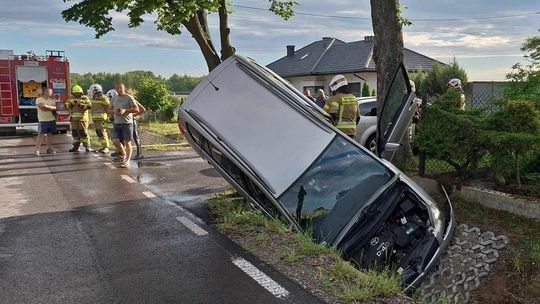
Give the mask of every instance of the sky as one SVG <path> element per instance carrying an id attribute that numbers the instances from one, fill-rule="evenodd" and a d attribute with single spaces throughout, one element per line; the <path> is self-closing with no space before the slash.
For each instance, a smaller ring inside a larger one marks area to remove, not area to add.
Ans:
<path id="1" fill-rule="evenodd" d="M 167 77 L 174 73 L 181 74 L 201 75 L 208 70 L 196 43 L 186 31 L 180 37 L 157 31 L 153 15 L 146 16 L 144 25 L 135 29 L 127 28 L 128 18 L 125 12 L 111 12 L 116 30 L 96 40 L 94 30 L 74 22 L 66 23 L 61 16 L 61 11 L 76 2 L 57 0 L 0 0 L 0 49 L 11 49 L 20 55 L 32 50 L 41 55 L 47 49 L 66 50 L 72 72 L 123 72 L 133 70 L 148 70 Z M 540 0 L 400 0 L 405 8 L 403 14 L 407 18 L 413 20 L 413 25 L 403 29 L 405 47 L 447 63 L 454 57 L 466 69 L 470 80 L 503 80 L 513 64 L 523 60 L 519 47 L 527 37 L 540 34 L 540 14 L 494 19 L 481 19 L 485 17 L 515 15 L 540 12 Z M 333 37 L 346 41 L 357 41 L 373 33 L 369 0 L 297 0 L 300 4 L 296 12 L 360 18 L 366 19 L 354 19 L 297 15 L 287 22 L 267 11 L 234 7 L 230 19 L 231 39 L 239 54 L 251 57 L 265 65 L 285 55 L 287 45 L 296 45 L 297 49 L 323 37 Z M 232 0 L 234 5 L 268 8 L 268 0 Z M 214 45 L 219 45 L 217 15 L 209 15 L 209 22 L 214 35 Z"/>

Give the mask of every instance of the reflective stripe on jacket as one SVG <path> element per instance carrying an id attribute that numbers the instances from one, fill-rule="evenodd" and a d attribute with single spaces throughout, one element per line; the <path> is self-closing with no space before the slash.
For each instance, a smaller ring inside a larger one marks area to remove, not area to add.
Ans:
<path id="1" fill-rule="evenodd" d="M 338 99 L 339 109 L 337 119 L 336 127 L 344 133 L 348 135 L 356 135 L 356 128 L 357 120 L 359 116 L 358 111 L 358 104 L 357 100 L 355 96 L 351 94 L 337 94 Z"/>
<path id="2" fill-rule="evenodd" d="M 77 98 L 69 99 L 66 103 L 66 108 L 70 111 L 71 120 L 80 121 L 88 121 L 89 119 L 88 111 L 91 107 L 91 103 L 87 96 L 82 95 L 81 98 Z"/>
<path id="3" fill-rule="evenodd" d="M 109 108 L 110 102 L 107 96 L 102 95 L 102 96 L 95 98 L 94 97 L 91 101 L 91 112 L 92 120 L 97 121 L 103 120 L 107 120 L 108 116 L 107 113 Z"/>

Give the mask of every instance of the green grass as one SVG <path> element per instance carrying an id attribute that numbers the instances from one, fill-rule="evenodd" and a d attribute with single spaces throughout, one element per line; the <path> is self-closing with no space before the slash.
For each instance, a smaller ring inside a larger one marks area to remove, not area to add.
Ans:
<path id="1" fill-rule="evenodd" d="M 342 259 L 338 251 L 334 248 L 330 248 L 314 242 L 310 234 L 296 232 L 279 220 L 268 217 L 264 214 L 248 205 L 243 199 L 238 199 L 238 194 L 234 191 L 228 191 L 209 200 L 209 207 L 218 228 L 246 239 L 254 239 L 257 250 L 272 250 L 290 267 L 314 267 L 313 272 L 317 272 L 323 289 L 331 296 L 335 298 L 341 303 L 354 303 L 394 296 L 401 292 L 401 285 L 397 274 L 386 269 L 380 270 L 375 269 L 360 271 L 349 262 Z M 325 261 L 320 265 L 313 265 L 308 261 L 319 261 Z M 259 246 L 263 244 L 267 246 Z"/>
<path id="2" fill-rule="evenodd" d="M 523 273 L 525 268 L 524 269 L 525 265 L 524 260 L 521 252 L 514 250 L 512 253 L 512 262 L 514 270 L 518 273 Z"/>
<path id="3" fill-rule="evenodd" d="M 531 246 L 531 257 L 535 262 L 540 263 L 540 240 L 536 239 L 537 240 L 532 240 L 531 243 L 530 248 Z"/>
<path id="4" fill-rule="evenodd" d="M 140 130 L 144 130 L 149 132 L 163 136 L 173 140 L 178 140 L 179 135 L 179 131 L 177 123 L 163 122 L 153 122 L 140 122 L 139 125 Z"/>

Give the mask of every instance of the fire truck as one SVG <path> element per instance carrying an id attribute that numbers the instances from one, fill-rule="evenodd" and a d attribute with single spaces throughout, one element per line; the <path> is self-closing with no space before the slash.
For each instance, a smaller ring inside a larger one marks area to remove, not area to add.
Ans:
<path id="1" fill-rule="evenodd" d="M 57 121 L 57 129 L 62 133 L 68 132 L 70 123 L 69 113 L 65 107 L 65 103 L 69 97 L 70 79 L 69 64 L 64 51 L 47 50 L 44 55 L 37 55 L 31 51 L 24 55 L 15 55 L 12 50 L 0 50 L 0 134 L 13 134 L 17 127 L 24 127 L 37 126 L 38 122 L 37 115 L 36 99 L 41 95 L 42 88 L 49 87 L 53 89 L 53 93 L 57 108 L 55 114 Z"/>

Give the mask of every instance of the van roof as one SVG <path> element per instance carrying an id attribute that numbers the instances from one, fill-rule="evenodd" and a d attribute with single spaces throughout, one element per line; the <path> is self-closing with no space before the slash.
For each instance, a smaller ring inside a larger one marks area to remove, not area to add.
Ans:
<path id="1" fill-rule="evenodd" d="M 280 196 L 316 159 L 329 144 L 335 135 L 334 131 L 319 121 L 304 113 L 299 105 L 305 101 L 297 100 L 296 105 L 294 101 L 300 97 L 279 77 L 265 68 L 255 64 L 252 60 L 237 56 L 233 56 L 217 67 L 191 94 L 183 107 L 185 111 L 202 119 L 205 126 L 218 136 L 225 145 L 232 149 L 243 162 L 247 163 L 250 167 L 267 185 L 276 197 Z M 282 87 L 280 93 L 275 90 L 277 86 Z"/>

